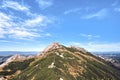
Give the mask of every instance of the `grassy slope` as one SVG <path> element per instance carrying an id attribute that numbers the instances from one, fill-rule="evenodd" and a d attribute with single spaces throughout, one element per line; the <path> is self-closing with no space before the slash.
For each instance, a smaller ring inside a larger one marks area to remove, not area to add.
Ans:
<path id="1" fill-rule="evenodd" d="M 8 65 L 4 67 L 2 71 L 0 71 L 0 76 L 6 76 L 14 74 L 16 71 L 21 70 L 19 71 L 26 69 L 33 60 L 34 62 L 34 59 L 26 59 L 28 60 L 21 61 L 17 61 L 9 63 Z"/>
<path id="2" fill-rule="evenodd" d="M 56 51 L 56 50 L 51 51 L 47 53 L 46 52 L 46 56 L 40 59 L 35 61 L 26 69 L 23 72 L 12 79 L 10 80 L 59 80 L 60 77 L 64 79 L 65 80 L 120 80 L 120 75 L 116 70 L 109 66 L 104 62 L 100 61 L 94 56 L 88 53 L 83 53 L 78 51 L 74 49 L 66 48 L 68 49 L 60 50 L 60 49 Z M 55 65 L 56 67 L 51 69 L 47 67 L 54 61 L 55 58 Z M 55 54 L 55 52 L 64 53 L 64 58 L 61 57 Z"/>

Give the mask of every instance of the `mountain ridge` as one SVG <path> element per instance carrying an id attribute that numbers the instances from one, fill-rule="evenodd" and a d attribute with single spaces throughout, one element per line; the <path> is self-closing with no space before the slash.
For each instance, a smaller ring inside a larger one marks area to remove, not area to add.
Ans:
<path id="1" fill-rule="evenodd" d="M 58 43 L 53 43 L 50 45 L 41 52 L 40 55 L 35 56 L 33 60 L 27 65 L 26 66 L 20 73 L 13 76 L 8 79 L 9 80 L 120 80 L 120 75 L 119 71 L 118 71 L 112 67 L 107 64 L 104 60 L 100 59 L 100 58 L 93 55 L 89 52 L 83 48 L 77 47 L 75 46 L 67 47 Z M 15 63 L 18 64 L 20 63 Z M 24 61 L 23 63 L 25 63 Z"/>

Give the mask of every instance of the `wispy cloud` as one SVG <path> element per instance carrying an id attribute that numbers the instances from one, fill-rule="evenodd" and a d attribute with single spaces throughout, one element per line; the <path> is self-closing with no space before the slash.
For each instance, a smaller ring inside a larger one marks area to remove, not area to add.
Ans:
<path id="1" fill-rule="evenodd" d="M 40 35 L 38 33 L 30 31 L 18 29 L 13 29 L 9 31 L 10 37 L 12 37 L 18 39 L 31 39 L 35 37 L 40 37 Z"/>
<path id="2" fill-rule="evenodd" d="M 84 16 L 80 17 L 83 19 L 87 19 L 98 18 L 104 18 L 107 14 L 108 13 L 107 9 L 101 9 L 101 10 L 97 12 L 92 14 L 88 14 Z"/>
<path id="3" fill-rule="evenodd" d="M 3 26 L 10 27 L 12 23 L 12 21 L 11 23 L 12 19 L 12 16 L 8 15 L 4 13 L 0 12 L 0 28 L 5 27 Z"/>
<path id="4" fill-rule="evenodd" d="M 5 35 L 18 39 L 27 39 L 25 38 L 31 39 L 37 37 L 41 37 L 41 35 L 39 31 L 41 30 L 38 30 L 43 28 L 41 27 L 45 27 L 51 22 L 53 21 L 49 21 L 51 20 L 46 18 L 48 17 L 42 16 L 37 15 L 39 16 L 34 18 L 35 19 L 24 20 L 24 22 L 21 22 L 15 23 L 13 19 L 14 19 L 13 16 L 7 16 L 7 14 L 1 12 L 0 15 L 0 33 L 1 31 L 0 36 L 0 38 L 4 38 L 7 36 Z M 48 33 L 47 35 L 49 35 Z"/>
<path id="5" fill-rule="evenodd" d="M 1 27 L 0 29 L 0 38 L 4 38 L 4 34 L 6 33 Z"/>
<path id="6" fill-rule="evenodd" d="M 80 12 L 81 8 L 77 8 L 73 9 L 67 10 L 63 13 L 66 15 L 72 13 L 76 13 Z"/>
<path id="7" fill-rule="evenodd" d="M 12 1 L 4 1 L 2 7 L 5 8 L 9 8 L 19 11 L 29 11 L 29 8 L 27 6 L 19 4 L 18 2 Z"/>
<path id="8" fill-rule="evenodd" d="M 40 5 L 38 6 L 42 9 L 45 9 L 53 5 L 53 0 L 36 0 L 36 2 Z"/>
<path id="9" fill-rule="evenodd" d="M 46 33 L 45 36 L 49 37 L 53 36 L 49 33 Z"/>
<path id="10" fill-rule="evenodd" d="M 21 26 L 24 24 L 16 23 L 15 23 L 13 19 L 14 19 L 14 17 L 10 15 L 9 17 L 7 14 L 0 12 L 0 30 L 1 34 L 0 32 L 0 38 L 6 38 L 6 36 L 11 36 L 12 35 L 13 37 L 13 34 L 15 38 L 15 36 L 21 38 L 27 37 L 31 37 L 29 36 L 33 37 L 32 33 L 31 33 L 27 31 L 24 31 L 27 30 L 25 27 L 24 30 L 21 28 L 17 29 L 16 28 Z"/>
<path id="11" fill-rule="evenodd" d="M 52 19 L 49 18 L 45 16 L 41 15 L 36 15 L 34 18 L 26 20 L 24 23 L 24 26 L 33 27 L 38 26 L 42 27 L 46 26 L 50 23 L 52 23 Z"/>
<path id="12" fill-rule="evenodd" d="M 26 12 L 28 14 L 25 16 L 29 18 L 25 18 L 18 15 L 13 14 L 15 13 L 11 14 L 2 12 L 0 12 L 0 38 L 8 38 L 23 39 L 33 39 L 37 37 L 41 37 L 41 35 L 44 36 L 47 36 L 46 33 L 43 33 L 46 35 L 42 35 L 44 34 L 40 32 L 40 30 L 41 32 L 44 26 L 44 28 L 48 26 L 48 24 L 52 24 L 53 20 L 53 19 L 47 16 L 41 14 L 33 13 L 31 11 L 28 7 L 18 3 L 19 2 L 11 1 L 3 1 L 5 2 L 1 5 L 3 9 L 6 9 L 6 7 L 8 11 L 10 11 L 9 8 L 22 12 Z"/>
<path id="13" fill-rule="evenodd" d="M 89 42 L 85 43 L 75 42 L 70 42 L 69 44 L 82 47 L 88 50 L 89 51 L 96 51 L 105 52 L 103 51 L 110 52 L 111 50 L 114 51 L 120 51 L 120 42 L 116 43 L 101 43 Z"/>
<path id="14" fill-rule="evenodd" d="M 6 0 L 5 2 L 4 0 L 1 6 L 1 9 L 7 9 L 8 13 L 9 11 L 13 14 L 16 14 L 12 11 L 10 11 L 10 9 L 15 10 L 17 13 L 17 11 L 21 13 L 25 13 L 25 15 L 31 16 L 35 16 L 37 14 L 32 13 L 30 10 L 30 6 L 24 4 L 22 3 L 24 2 L 20 3 L 16 1 L 12 1 Z"/>
<path id="15" fill-rule="evenodd" d="M 96 35 L 86 34 L 81 33 L 80 36 L 84 37 L 88 39 L 100 38 L 100 35 Z"/>
<path id="16" fill-rule="evenodd" d="M 9 28 L 13 26 L 14 24 L 12 21 L 12 16 L 8 15 L 4 13 L 0 12 L 0 38 L 4 38 L 5 37 L 5 33 L 6 35 L 8 31 L 7 32 L 8 28 Z"/>

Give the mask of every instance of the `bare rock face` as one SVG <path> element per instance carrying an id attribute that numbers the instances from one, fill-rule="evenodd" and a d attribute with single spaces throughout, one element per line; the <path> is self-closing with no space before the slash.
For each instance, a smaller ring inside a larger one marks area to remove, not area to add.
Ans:
<path id="1" fill-rule="evenodd" d="M 62 48 L 62 45 L 58 44 L 60 43 L 55 42 L 53 43 L 43 50 L 43 53 L 45 53 L 51 50 L 58 49 L 58 48 Z"/>
<path id="2" fill-rule="evenodd" d="M 0 77 L 0 80 L 9 80 L 4 78 L 5 77 Z"/>
<path id="3" fill-rule="evenodd" d="M 49 45 L 41 52 L 36 55 L 36 58 L 38 58 L 42 56 L 45 56 L 47 52 L 57 49 L 61 49 L 66 47 L 62 45 L 57 42 L 53 42 L 53 43 Z"/>

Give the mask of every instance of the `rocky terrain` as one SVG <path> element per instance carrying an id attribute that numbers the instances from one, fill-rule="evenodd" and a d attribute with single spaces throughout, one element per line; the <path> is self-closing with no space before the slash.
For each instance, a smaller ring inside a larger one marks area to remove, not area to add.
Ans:
<path id="1" fill-rule="evenodd" d="M 95 56 L 101 57 L 100 58 L 105 60 L 107 62 L 112 66 L 118 69 L 119 71 L 120 69 L 120 52 L 104 52 L 102 53 L 98 52 L 100 53 Z"/>

